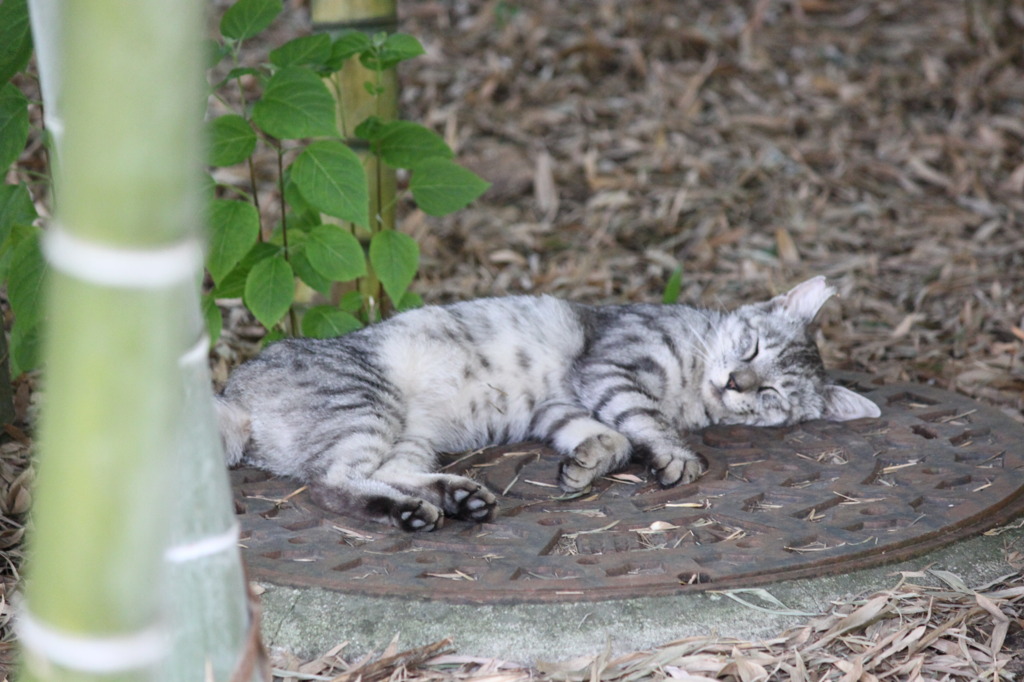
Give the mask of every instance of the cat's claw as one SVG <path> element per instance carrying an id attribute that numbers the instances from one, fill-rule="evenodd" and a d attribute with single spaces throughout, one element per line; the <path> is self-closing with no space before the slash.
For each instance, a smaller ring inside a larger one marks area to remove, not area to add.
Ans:
<path id="1" fill-rule="evenodd" d="M 481 523 L 491 520 L 495 515 L 497 507 L 497 499 L 487 488 L 469 479 L 459 482 L 460 487 L 449 488 L 445 503 L 446 513 L 452 517 Z"/>
<path id="2" fill-rule="evenodd" d="M 415 532 L 429 532 L 443 527 L 444 516 L 440 509 L 424 500 L 417 500 L 416 502 L 402 505 L 395 508 L 392 515 L 397 525 L 406 531 Z"/>

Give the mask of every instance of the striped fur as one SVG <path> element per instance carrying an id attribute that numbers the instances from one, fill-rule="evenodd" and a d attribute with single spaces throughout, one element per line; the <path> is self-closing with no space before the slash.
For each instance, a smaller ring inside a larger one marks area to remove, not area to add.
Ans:
<path id="1" fill-rule="evenodd" d="M 641 458 L 664 487 L 691 481 L 701 475 L 701 462 L 684 445 L 679 433 L 717 423 L 779 425 L 817 418 L 840 420 L 879 416 L 875 404 L 845 388 L 829 385 L 808 326 L 833 290 L 819 276 L 768 302 L 744 306 L 730 313 L 673 305 L 582 306 L 545 296 L 486 299 L 408 311 L 384 322 L 332 340 L 293 339 L 277 342 L 233 373 L 218 406 L 229 465 L 242 461 L 308 483 L 315 500 L 328 509 L 392 523 L 411 531 L 439 528 L 445 516 L 476 521 L 491 520 L 497 507 L 494 495 L 472 479 L 436 472 L 436 454 L 534 438 L 544 440 L 565 455 L 558 480 L 564 491 L 582 491 L 597 478 L 624 466 L 631 457 Z"/>

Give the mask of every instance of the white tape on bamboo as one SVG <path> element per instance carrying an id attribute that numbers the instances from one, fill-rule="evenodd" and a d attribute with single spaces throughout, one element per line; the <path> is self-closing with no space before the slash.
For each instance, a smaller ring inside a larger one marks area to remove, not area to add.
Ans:
<path id="1" fill-rule="evenodd" d="M 153 248 L 121 248 L 82 239 L 70 233 L 55 221 L 45 232 L 42 245 L 47 260 L 53 268 L 75 278 L 102 286 L 129 288 L 161 288 L 176 285 L 199 276 L 203 263 L 202 251 L 198 241 L 190 238 L 168 246 Z"/>
<path id="2" fill-rule="evenodd" d="M 179 357 L 178 362 L 180 368 L 187 368 L 198 365 L 205 366 L 210 347 L 210 339 L 209 335 L 204 333 L 193 346 Z"/>
<path id="3" fill-rule="evenodd" d="M 33 658 L 70 670 L 93 674 L 110 675 L 149 668 L 160 662 L 166 655 L 169 649 L 169 641 L 164 630 L 156 627 L 149 628 L 130 634 L 112 636 L 84 635 L 63 631 L 38 621 L 23 602 L 14 623 L 19 641 L 25 650 L 30 664 Z"/>
<path id="4" fill-rule="evenodd" d="M 210 536 L 194 541 L 177 545 L 169 548 L 165 552 L 165 559 L 172 563 L 182 563 L 196 560 L 237 548 L 240 536 L 240 527 L 236 522 L 224 533 Z"/>

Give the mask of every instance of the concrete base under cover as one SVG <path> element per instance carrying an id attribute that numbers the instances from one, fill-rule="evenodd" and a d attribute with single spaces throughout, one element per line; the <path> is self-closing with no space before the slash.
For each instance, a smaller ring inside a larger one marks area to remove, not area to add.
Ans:
<path id="1" fill-rule="evenodd" d="M 263 584 L 263 630 L 268 646 L 286 648 L 302 658 L 313 658 L 346 641 L 346 656 L 384 649 L 397 633 L 402 648 L 426 645 L 450 636 L 459 654 L 503 659 L 531 665 L 537 661 L 556 661 L 603 651 L 609 642 L 614 654 L 647 649 L 685 637 L 715 635 L 753 640 L 770 638 L 807 620 L 807 616 L 786 616 L 755 610 L 713 591 L 676 596 L 573 603 L 496 605 L 455 605 L 438 601 L 356 596 L 320 589 L 300 589 Z M 1024 546 L 1024 529 L 1015 529 L 996 536 L 982 536 L 969 539 L 910 561 L 839 576 L 781 582 L 762 587 L 793 611 L 818 614 L 828 612 L 831 602 L 893 587 L 899 579 L 899 572 L 939 569 L 954 573 L 974 587 L 1014 572 L 1006 560 L 1007 545 Z M 741 594 L 747 601 L 759 603 L 755 594 Z M 766 609 L 779 610 L 766 603 Z"/>

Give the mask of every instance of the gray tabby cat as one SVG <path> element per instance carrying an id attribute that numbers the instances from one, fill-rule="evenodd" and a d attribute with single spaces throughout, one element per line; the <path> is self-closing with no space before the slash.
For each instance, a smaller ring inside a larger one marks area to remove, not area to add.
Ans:
<path id="1" fill-rule="evenodd" d="M 580 491 L 605 474 L 623 468 L 633 456 L 643 460 L 663 487 L 692 481 L 702 474 L 702 463 L 684 444 L 679 432 L 717 424 L 783 425 L 820 418 L 838 421 L 880 416 L 875 403 L 845 388 L 829 384 L 809 327 L 821 305 L 835 292 L 818 276 L 769 301 L 745 306 L 729 313 L 677 305 L 584 306 L 545 296 L 484 299 L 409 311 L 341 338 L 327 340 L 291 339 L 277 342 L 233 373 L 217 406 L 229 464 L 245 462 L 308 483 L 314 502 L 327 509 L 392 523 L 411 532 L 440 528 L 445 516 L 481 522 L 495 515 L 496 496 L 471 478 L 435 472 L 437 454 L 535 438 L 544 440 L 565 456 L 558 479 L 563 491 Z"/>

